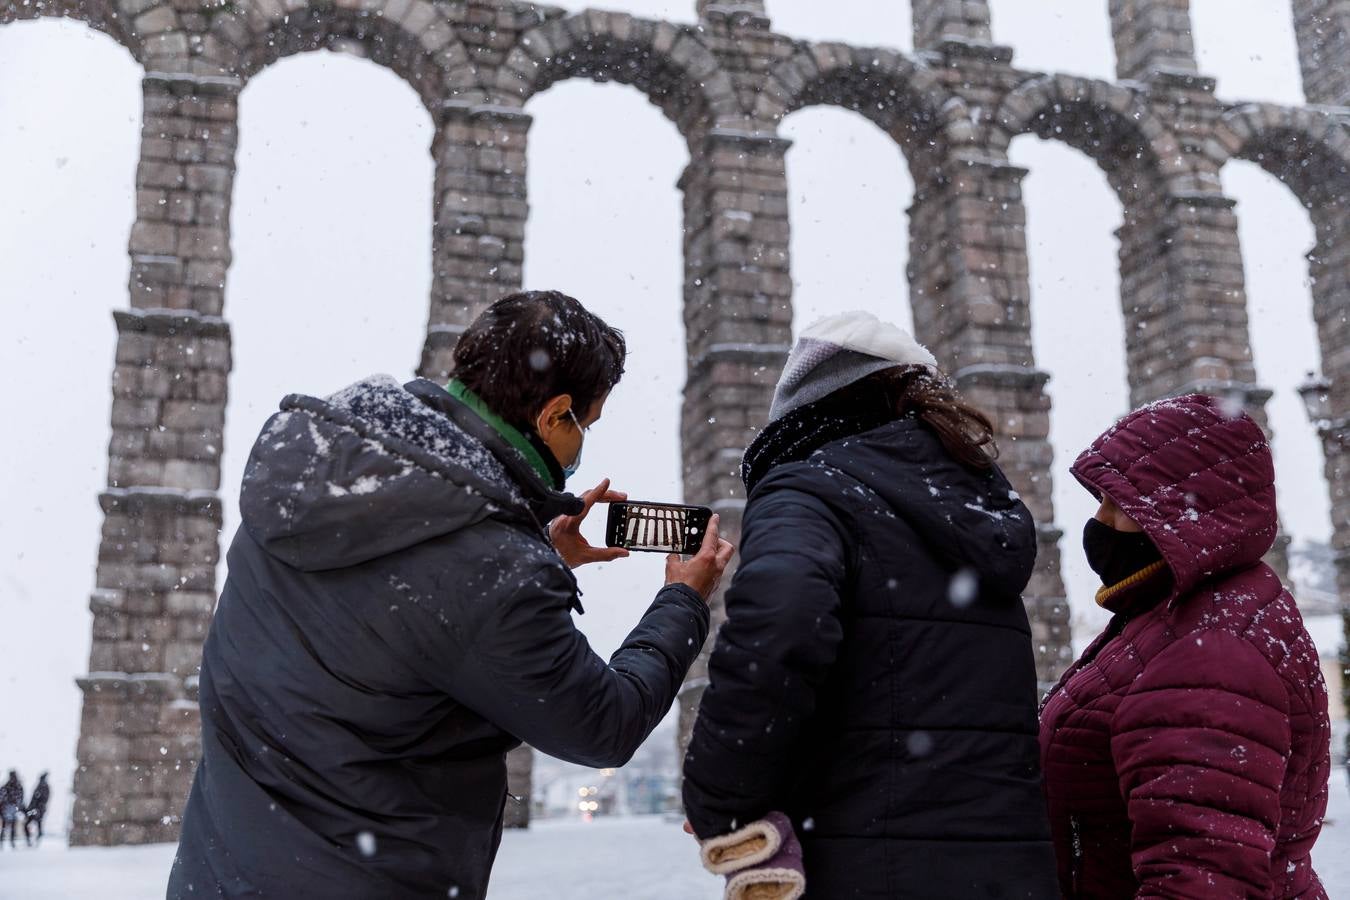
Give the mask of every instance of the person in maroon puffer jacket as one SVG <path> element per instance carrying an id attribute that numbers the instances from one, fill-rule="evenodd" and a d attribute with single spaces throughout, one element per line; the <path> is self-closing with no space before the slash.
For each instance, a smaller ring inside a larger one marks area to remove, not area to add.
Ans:
<path id="1" fill-rule="evenodd" d="M 1089 562 L 1104 581 L 1096 601 L 1116 615 L 1043 701 L 1040 732 L 1044 781 L 1063 892 L 1067 897 L 1214 898 L 1326 898 L 1309 856 L 1325 815 L 1330 767 L 1328 699 L 1316 652 L 1293 598 L 1263 560 L 1278 531 L 1272 458 L 1266 438 L 1255 421 L 1212 398 L 1194 395 L 1154 403 L 1124 417 L 1078 458 L 1071 471 L 1103 504 L 1083 535 Z"/>

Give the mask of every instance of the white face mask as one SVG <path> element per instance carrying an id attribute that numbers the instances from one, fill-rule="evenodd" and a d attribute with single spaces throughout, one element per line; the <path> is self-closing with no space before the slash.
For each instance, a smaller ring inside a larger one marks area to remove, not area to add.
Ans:
<path id="1" fill-rule="evenodd" d="M 577 453 L 573 461 L 568 465 L 563 467 L 563 472 L 565 479 L 569 479 L 575 475 L 581 464 L 582 460 L 582 452 L 584 448 L 584 440 L 587 429 L 581 426 L 575 415 L 569 407 L 568 414 L 582 435 L 582 441 L 579 445 Z"/>

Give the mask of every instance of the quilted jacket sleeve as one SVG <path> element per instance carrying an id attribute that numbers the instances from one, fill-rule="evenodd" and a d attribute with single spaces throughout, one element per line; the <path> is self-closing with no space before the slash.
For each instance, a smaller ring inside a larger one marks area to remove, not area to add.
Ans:
<path id="1" fill-rule="evenodd" d="M 742 535 L 741 562 L 726 596 L 728 619 L 719 632 L 709 666 L 709 686 L 703 698 L 685 761 L 683 796 L 688 818 L 700 839 L 726 833 L 769 812 L 786 779 L 798 736 L 816 709 L 817 693 L 835 660 L 844 633 L 839 611 L 848 564 L 843 525 L 825 502 L 802 490 L 769 486 L 767 481 L 749 505 Z"/>
<path id="2" fill-rule="evenodd" d="M 1223 896 L 1270 896 L 1273 889 L 1270 861 L 1281 814 L 1280 791 L 1291 743 L 1287 690 L 1268 660 L 1246 640 L 1226 632 L 1209 631 L 1181 637 L 1148 663 L 1116 710 L 1112 725 L 1112 751 L 1132 829 L 1132 865 L 1139 883 L 1138 898 L 1209 898 Z"/>

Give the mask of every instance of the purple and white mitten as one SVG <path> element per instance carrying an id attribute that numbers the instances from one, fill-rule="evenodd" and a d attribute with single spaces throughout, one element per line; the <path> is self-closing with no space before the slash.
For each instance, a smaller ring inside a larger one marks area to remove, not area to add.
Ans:
<path id="1" fill-rule="evenodd" d="M 782 812 L 770 812 L 763 818 L 730 833 L 701 841 L 701 857 L 706 870 L 727 877 L 725 900 L 797 900 L 804 895 L 806 885 L 801 847 L 789 819 Z"/>

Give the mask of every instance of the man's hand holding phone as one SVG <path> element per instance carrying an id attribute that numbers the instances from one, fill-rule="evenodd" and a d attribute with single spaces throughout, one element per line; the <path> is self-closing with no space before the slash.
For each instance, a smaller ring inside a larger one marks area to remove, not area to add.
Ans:
<path id="1" fill-rule="evenodd" d="M 706 602 L 710 601 L 735 551 L 734 545 L 719 536 L 720 515 L 713 515 L 705 532 L 698 554 L 686 559 L 677 554 L 669 554 L 666 563 L 666 584 L 685 584 L 697 592 Z"/>
<path id="2" fill-rule="evenodd" d="M 631 553 L 627 548 L 618 546 L 597 547 L 590 544 L 580 532 L 581 525 L 596 503 L 622 504 L 628 499 L 626 493 L 610 490 L 610 479 L 605 479 L 597 486 L 581 495 L 584 509 L 576 516 L 561 516 L 550 523 L 549 532 L 553 545 L 566 564 L 573 569 L 589 563 L 612 561 L 628 557 Z M 719 536 L 720 517 L 713 515 L 708 522 L 697 553 L 687 558 L 674 553 L 666 556 L 666 585 L 681 583 L 696 591 L 707 602 L 716 590 L 735 551 L 733 545 Z"/>
<path id="3" fill-rule="evenodd" d="M 610 479 L 606 478 L 597 486 L 581 495 L 584 505 L 580 514 L 576 516 L 561 516 L 550 523 L 549 534 L 554 547 L 568 567 L 574 569 L 589 563 L 614 561 L 629 556 L 628 549 L 616 547 L 596 547 L 590 544 L 580 532 L 581 524 L 597 502 L 608 503 L 625 501 L 627 497 L 626 493 L 610 490 Z"/>

